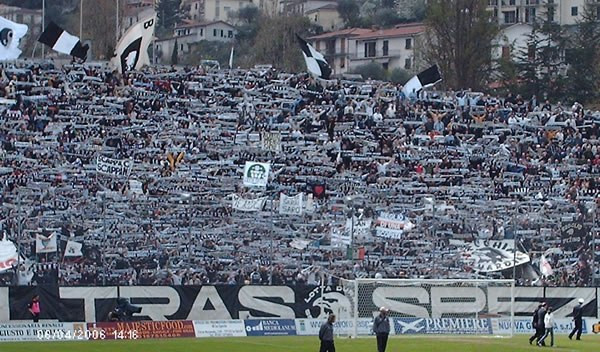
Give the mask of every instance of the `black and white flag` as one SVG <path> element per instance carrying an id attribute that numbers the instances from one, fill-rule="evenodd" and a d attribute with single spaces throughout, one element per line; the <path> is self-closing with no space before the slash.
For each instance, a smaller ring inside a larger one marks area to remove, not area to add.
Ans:
<path id="1" fill-rule="evenodd" d="M 153 13 L 130 28 L 119 42 L 116 49 L 116 53 L 111 62 L 121 73 L 132 70 L 137 70 L 150 63 L 148 52 L 148 48 L 153 38 L 156 21 L 156 13 Z"/>
<path id="2" fill-rule="evenodd" d="M 434 65 L 413 77 L 404 85 L 403 92 L 406 97 L 413 93 L 417 93 L 424 88 L 432 86 L 442 80 L 442 78 L 437 65 Z"/>
<path id="3" fill-rule="evenodd" d="M 6 19 L 4 17 L 0 17 L 0 60 L 12 60 L 16 59 L 21 55 L 21 51 L 18 47 L 20 39 L 24 37 L 28 30 L 28 26 L 23 24 L 19 24 Z"/>
<path id="4" fill-rule="evenodd" d="M 296 36 L 299 44 L 302 51 L 303 55 L 308 71 L 312 74 L 320 78 L 327 80 L 329 79 L 332 72 L 332 70 L 322 54 L 317 51 L 309 44 L 303 39 L 297 35 Z"/>
<path id="5" fill-rule="evenodd" d="M 50 47 L 57 52 L 73 56 L 81 59 L 85 61 L 87 57 L 87 53 L 89 48 L 87 44 L 83 45 L 79 38 L 70 34 L 53 22 L 50 22 L 39 38 L 38 41 Z"/>

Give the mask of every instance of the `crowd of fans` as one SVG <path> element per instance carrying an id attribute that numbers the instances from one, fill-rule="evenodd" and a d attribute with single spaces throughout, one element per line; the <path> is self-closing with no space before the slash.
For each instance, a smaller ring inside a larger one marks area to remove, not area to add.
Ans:
<path id="1" fill-rule="evenodd" d="M 318 82 L 305 75 L 288 75 L 267 67 L 245 70 L 212 71 L 200 67 L 180 69 L 157 67 L 121 75 L 101 64 L 55 66 L 22 62 L 2 68 L 0 139 L 0 218 L 3 234 L 17 245 L 22 258 L 15 267 L 0 274 L 3 284 L 116 285 L 286 284 L 336 284 L 338 280 L 360 277 L 410 278 L 503 278 L 512 271 L 478 272 L 464 249 L 473 241 L 515 239 L 520 250 L 529 254 L 530 262 L 519 267 L 519 284 L 586 286 L 599 277 L 600 240 L 596 218 L 600 177 L 599 114 L 572 102 L 550 102 L 542 97 L 494 97 L 473 91 L 402 93 L 401 86 L 380 82 Z M 380 212 L 401 214 L 415 226 L 396 239 L 378 237 L 375 228 Z M 242 185 L 245 161 L 270 162 L 271 176 L 265 190 Z M 300 192 L 310 195 L 311 203 L 303 214 L 289 215 L 278 213 L 280 192 L 292 196 Z M 130 175 L 112 176 L 96 171 L 97 156 L 132 160 Z M 232 209 L 232 194 L 247 199 L 267 197 L 264 207 L 255 213 Z M 35 253 L 36 234 L 59 236 L 57 253 Z M 361 235 L 354 234 L 350 249 L 332 242 L 332 233 L 347 231 L 348 218 Z M 67 240 L 83 243 L 83 256 L 64 256 Z M 544 254 L 554 274 L 541 278 L 538 262 Z M 577 236 L 564 229 L 567 224 L 581 224 Z M 266 147 L 263 139 L 273 137 L 275 142 Z"/>

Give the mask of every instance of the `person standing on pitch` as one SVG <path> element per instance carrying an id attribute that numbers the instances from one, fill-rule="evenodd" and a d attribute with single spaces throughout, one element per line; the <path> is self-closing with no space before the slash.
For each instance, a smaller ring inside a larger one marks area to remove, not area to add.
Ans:
<path id="1" fill-rule="evenodd" d="M 33 322 L 39 322 L 40 313 L 41 313 L 40 307 L 39 296 L 35 295 L 32 300 L 28 305 L 28 310 L 32 316 Z"/>
<path id="2" fill-rule="evenodd" d="M 569 335 L 569 339 L 573 339 L 572 338 L 574 334 L 577 333 L 576 339 L 579 340 L 581 339 L 582 329 L 582 325 L 583 307 L 584 299 L 580 298 L 578 301 L 579 304 L 575 307 L 573 309 L 573 314 L 572 312 L 574 323 L 575 321 L 575 326 L 574 328 Z"/>
<path id="3" fill-rule="evenodd" d="M 539 346 L 543 346 L 545 340 L 549 334 L 551 338 L 550 342 L 550 346 L 553 347 L 554 345 L 554 336 L 553 332 L 554 318 L 552 311 L 552 307 L 548 307 L 544 320 L 545 328 L 545 333 L 542 338 L 541 338 L 537 344 Z"/>
<path id="4" fill-rule="evenodd" d="M 538 313 L 542 306 L 542 304 L 540 303 L 533 313 L 532 318 L 532 326 L 535 330 L 535 332 L 529 339 L 530 346 L 532 343 L 534 339 L 538 338 Z"/>
<path id="5" fill-rule="evenodd" d="M 378 352 L 385 352 L 387 345 L 388 338 L 390 331 L 390 325 L 388 315 L 388 311 L 385 307 L 381 307 L 379 311 L 380 313 L 375 319 L 373 325 L 373 332 L 375 333 L 377 341 L 377 348 Z"/>
<path id="6" fill-rule="evenodd" d="M 334 314 L 330 314 L 326 322 L 322 324 L 319 333 L 319 338 L 321 343 L 320 346 L 320 352 L 335 352 L 333 326 L 336 318 Z"/>

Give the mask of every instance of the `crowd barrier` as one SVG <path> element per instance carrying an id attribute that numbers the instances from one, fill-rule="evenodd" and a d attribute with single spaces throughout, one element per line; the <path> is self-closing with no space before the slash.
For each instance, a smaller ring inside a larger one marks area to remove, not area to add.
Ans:
<path id="1" fill-rule="evenodd" d="M 318 319 L 252 319 L 246 320 L 150 321 L 89 323 L 48 322 L 32 323 L 0 323 L 0 341 L 66 341 L 97 340 L 128 340 L 166 338 L 250 337 L 255 336 L 318 336 L 319 329 L 323 321 Z M 432 335 L 436 334 L 453 335 L 509 335 L 511 331 L 511 320 L 507 318 L 487 318 L 481 319 L 459 318 L 440 318 L 436 319 L 414 318 L 392 318 L 391 335 Z M 352 335 L 355 323 L 351 320 L 340 320 L 334 324 L 334 333 L 338 336 L 343 337 Z M 534 331 L 530 319 L 519 319 L 514 320 L 515 334 L 530 334 Z M 583 322 L 583 334 L 600 334 L 600 323 L 599 319 L 585 318 Z M 567 334 L 575 327 L 571 319 L 557 319 L 554 328 L 555 334 Z M 371 329 L 372 319 L 362 318 L 357 321 L 357 331 L 360 336 L 372 335 Z"/>

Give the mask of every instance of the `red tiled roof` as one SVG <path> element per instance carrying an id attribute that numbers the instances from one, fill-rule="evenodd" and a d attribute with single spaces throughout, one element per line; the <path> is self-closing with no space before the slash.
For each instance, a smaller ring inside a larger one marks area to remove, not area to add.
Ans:
<path id="1" fill-rule="evenodd" d="M 373 39 L 387 37 L 403 37 L 415 35 L 421 33 L 425 31 L 425 26 L 420 23 L 412 23 L 410 24 L 406 24 L 398 25 L 393 28 L 389 29 L 374 29 L 367 32 L 363 32 L 358 36 L 354 38 L 360 40 Z"/>
<path id="2" fill-rule="evenodd" d="M 308 38 L 310 40 L 326 39 L 331 38 L 340 37 L 357 36 L 362 34 L 365 33 L 371 32 L 371 30 L 369 29 L 357 28 L 349 28 L 351 29 L 347 29 L 329 32 Z"/>

